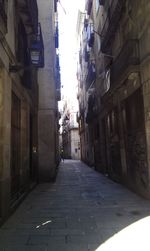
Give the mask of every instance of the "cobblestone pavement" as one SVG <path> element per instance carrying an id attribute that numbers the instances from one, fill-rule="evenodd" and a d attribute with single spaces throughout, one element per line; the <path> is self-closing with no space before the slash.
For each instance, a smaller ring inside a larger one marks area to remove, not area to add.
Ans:
<path id="1" fill-rule="evenodd" d="M 150 202 L 139 197 L 120 185 L 110 180 L 106 177 L 96 172 L 79 161 L 73 161 L 65 160 L 65 162 L 61 163 L 56 183 L 52 184 L 40 184 L 32 191 L 21 205 L 9 219 L 0 229 L 0 251 L 109 251 L 142 250 L 150 251 Z"/>

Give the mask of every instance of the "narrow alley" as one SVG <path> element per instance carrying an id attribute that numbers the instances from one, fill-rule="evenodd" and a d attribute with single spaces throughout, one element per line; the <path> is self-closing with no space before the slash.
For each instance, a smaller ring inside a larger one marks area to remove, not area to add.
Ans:
<path id="1" fill-rule="evenodd" d="M 97 172 L 96 172 L 81 162 L 80 161 L 66 160 L 60 166 L 58 176 L 55 183 L 47 183 L 38 185 L 26 198 L 16 211 L 6 222 L 0 229 L 0 251 L 88 251 L 105 250 L 109 251 L 126 250 L 150 250 L 149 236 L 150 228 L 150 218 L 148 217 L 150 212 L 150 202 L 142 198 Z"/>

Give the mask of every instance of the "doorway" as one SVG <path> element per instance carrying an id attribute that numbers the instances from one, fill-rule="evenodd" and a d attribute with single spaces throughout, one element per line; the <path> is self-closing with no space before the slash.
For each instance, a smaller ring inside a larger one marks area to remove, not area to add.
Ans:
<path id="1" fill-rule="evenodd" d="M 126 151 L 127 161 L 127 175 L 129 180 L 131 184 L 133 184 L 137 183 L 145 187 L 147 186 L 148 182 L 148 172 L 147 159 L 146 140 L 144 122 L 144 107 L 142 93 L 142 91 L 139 87 L 139 89 L 135 91 L 132 95 L 127 98 L 122 105 L 123 106 L 122 111 L 123 126 Z"/>
<path id="2" fill-rule="evenodd" d="M 11 119 L 11 199 L 13 200 L 17 199 L 19 195 L 20 183 L 20 162 L 21 136 L 21 103 L 19 98 L 12 92 L 12 100 Z"/>

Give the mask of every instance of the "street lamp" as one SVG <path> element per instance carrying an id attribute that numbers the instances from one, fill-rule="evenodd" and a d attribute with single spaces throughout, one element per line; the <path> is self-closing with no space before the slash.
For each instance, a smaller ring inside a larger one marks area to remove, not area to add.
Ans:
<path id="1" fill-rule="evenodd" d="M 30 44 L 28 48 L 26 48 L 26 52 L 27 56 L 29 59 L 29 63 L 28 65 L 16 64 L 10 64 L 9 67 L 9 71 L 13 73 L 13 72 L 17 72 L 17 71 L 29 69 L 33 66 L 38 67 L 36 68 L 44 67 L 44 48 L 42 35 L 40 23 L 38 25 L 38 34 L 37 34 L 35 39 L 30 41 Z"/>
<path id="2" fill-rule="evenodd" d="M 41 65 L 42 59 L 42 54 L 41 56 L 42 52 L 41 47 L 39 43 L 36 42 L 38 41 L 33 41 L 30 48 L 29 47 L 29 52 L 31 65 L 37 66 L 37 67 Z"/>
<path id="3" fill-rule="evenodd" d="M 40 51 L 31 49 L 30 52 L 30 56 L 32 65 L 36 65 L 36 67 L 39 63 L 40 59 Z"/>
<path id="4" fill-rule="evenodd" d="M 38 26 L 38 33 L 36 39 L 31 41 L 30 47 L 29 49 L 31 65 L 33 65 L 39 67 L 43 67 L 44 65 L 44 48 L 42 35 L 40 23 Z"/>

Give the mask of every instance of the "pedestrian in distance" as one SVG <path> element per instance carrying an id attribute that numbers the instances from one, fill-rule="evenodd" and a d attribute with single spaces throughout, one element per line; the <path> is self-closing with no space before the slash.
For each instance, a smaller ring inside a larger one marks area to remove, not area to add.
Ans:
<path id="1" fill-rule="evenodd" d="M 61 159 L 64 163 L 64 153 L 62 148 L 61 153 Z"/>

